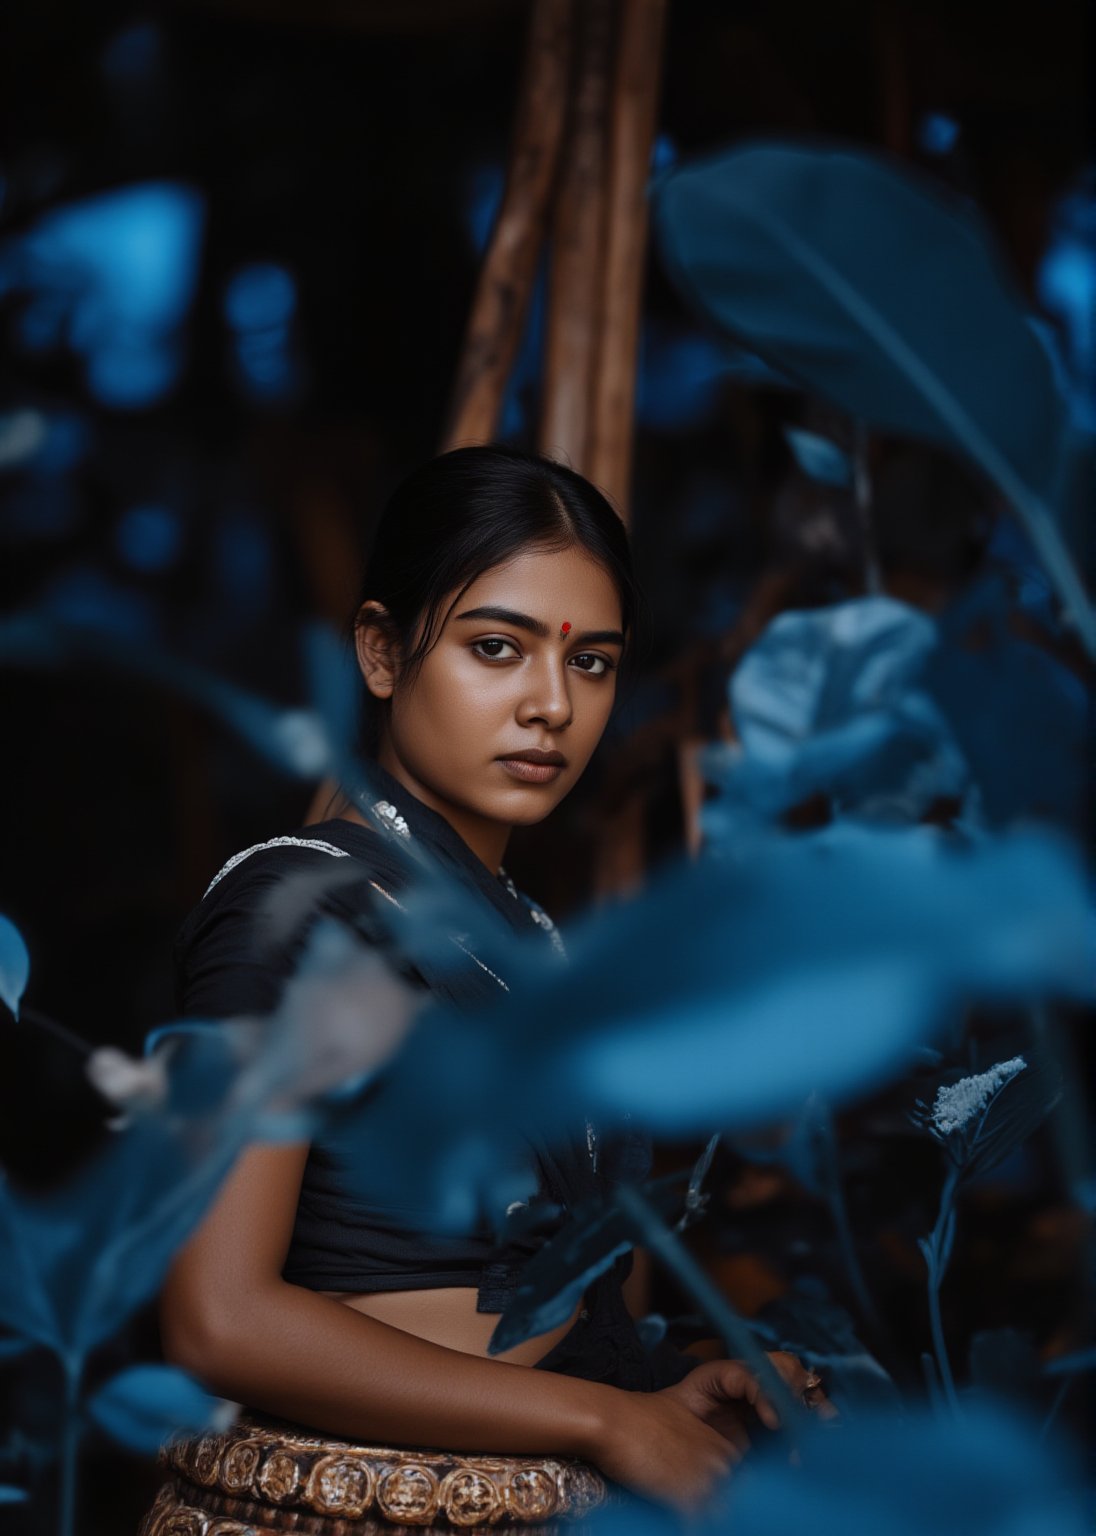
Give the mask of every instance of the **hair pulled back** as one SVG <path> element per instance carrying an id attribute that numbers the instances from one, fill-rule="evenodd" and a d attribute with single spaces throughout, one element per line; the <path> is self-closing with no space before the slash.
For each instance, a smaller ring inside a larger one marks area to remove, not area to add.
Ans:
<path id="1" fill-rule="evenodd" d="M 576 471 L 548 458 L 502 444 L 462 447 L 436 457 L 408 476 L 388 499 L 376 531 L 364 583 L 350 624 L 356 630 L 362 605 L 369 600 L 382 604 L 388 616 L 385 626 L 402 653 L 400 684 L 412 679 L 438 637 L 450 609 L 481 574 L 531 548 L 554 550 L 582 547 L 607 570 L 619 593 L 625 637 L 631 636 L 638 602 L 625 527 L 604 495 Z M 367 713 L 365 746 L 376 744 Z"/>

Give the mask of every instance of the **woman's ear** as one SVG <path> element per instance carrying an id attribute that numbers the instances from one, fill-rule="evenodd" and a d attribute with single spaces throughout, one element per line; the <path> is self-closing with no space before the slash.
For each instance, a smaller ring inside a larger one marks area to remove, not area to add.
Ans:
<path id="1" fill-rule="evenodd" d="M 368 601 L 359 609 L 355 623 L 355 645 L 358 663 L 368 689 L 375 698 L 391 699 L 399 674 L 399 646 L 393 635 L 390 619 L 386 609 L 379 602 Z"/>

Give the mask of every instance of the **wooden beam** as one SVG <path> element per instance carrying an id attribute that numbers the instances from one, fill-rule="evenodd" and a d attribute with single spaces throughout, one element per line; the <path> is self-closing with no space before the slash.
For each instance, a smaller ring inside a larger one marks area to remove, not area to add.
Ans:
<path id="1" fill-rule="evenodd" d="M 571 42 L 573 0 L 535 0 L 530 22 L 505 189 L 500 210 L 480 272 L 440 449 L 446 451 L 462 444 L 489 442 L 496 434 L 506 389 L 519 348 L 546 230 L 566 118 L 567 87 Z"/>
<path id="2" fill-rule="evenodd" d="M 614 44 L 614 0 L 583 0 L 579 12 L 569 117 L 561 179 L 554 212 L 542 411 L 538 443 L 542 453 L 563 460 L 582 473 L 587 469 L 601 302 L 607 167 L 607 119 Z"/>
<path id="3" fill-rule="evenodd" d="M 623 0 L 610 116 L 611 128 L 601 323 L 594 379 L 593 426 L 588 475 L 611 498 L 625 521 L 629 521 L 635 404 L 643 284 L 647 253 L 648 217 L 647 186 L 657 119 L 666 0 Z"/>

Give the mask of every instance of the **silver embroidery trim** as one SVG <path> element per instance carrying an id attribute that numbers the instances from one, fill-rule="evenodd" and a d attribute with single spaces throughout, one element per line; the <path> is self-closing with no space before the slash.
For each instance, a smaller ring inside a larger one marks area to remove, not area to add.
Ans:
<path id="1" fill-rule="evenodd" d="M 346 851 L 322 840 L 314 839 L 303 839 L 287 835 L 274 838 L 252 846 L 233 855 L 213 878 L 203 894 L 203 900 L 223 877 L 233 870 L 241 862 L 255 853 L 272 847 L 289 846 L 309 848 L 326 853 L 334 857 L 350 857 Z"/>

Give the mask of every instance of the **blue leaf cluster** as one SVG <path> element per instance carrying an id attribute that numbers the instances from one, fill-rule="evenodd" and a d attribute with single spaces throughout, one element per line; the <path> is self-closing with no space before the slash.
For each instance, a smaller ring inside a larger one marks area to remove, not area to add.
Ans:
<path id="1" fill-rule="evenodd" d="M 1050 357 L 1035 333 L 988 229 L 976 209 L 928 177 L 861 148 L 757 141 L 680 166 L 658 180 L 654 203 L 655 227 L 667 272 L 697 308 L 746 347 L 867 425 L 940 445 L 970 460 L 994 482 L 1025 527 L 1090 655 L 1096 658 L 1096 620 L 1055 518 L 1068 454 L 1069 412 Z"/>
<path id="2" fill-rule="evenodd" d="M 703 815 L 708 832 L 721 842 L 737 827 L 739 807 L 767 818 L 778 816 L 815 795 L 827 796 L 836 812 L 867 821 L 906 823 L 914 821 L 938 798 L 960 798 L 970 781 L 966 763 L 944 715 L 922 684 L 922 676 L 939 641 L 936 625 L 929 616 L 892 598 L 879 596 L 856 599 L 816 610 L 778 615 L 740 663 L 730 681 L 730 706 L 740 745 L 710 749 L 703 759 L 707 772 L 723 793 Z"/>

